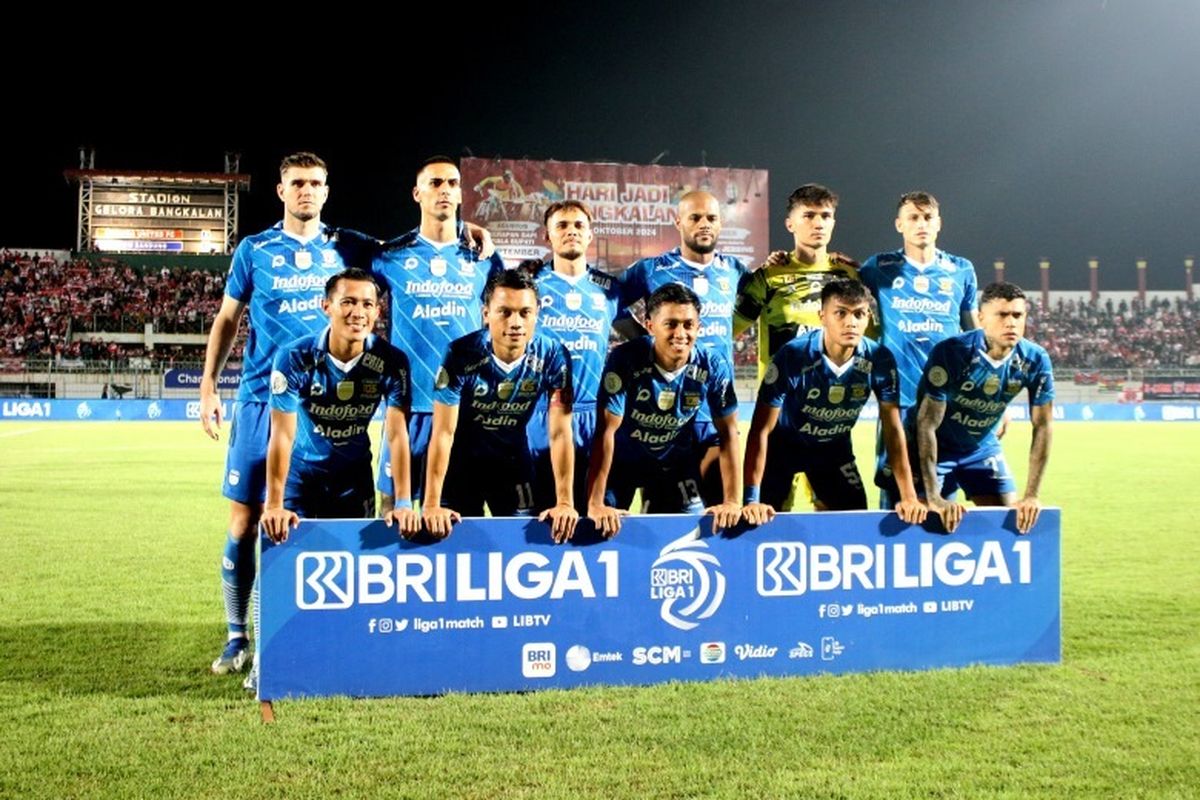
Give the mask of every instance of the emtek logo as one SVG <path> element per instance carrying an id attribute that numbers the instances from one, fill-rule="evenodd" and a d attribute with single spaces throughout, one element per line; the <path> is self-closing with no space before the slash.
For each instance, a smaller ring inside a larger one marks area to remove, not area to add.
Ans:
<path id="1" fill-rule="evenodd" d="M 347 609 L 353 604 L 353 558 L 351 552 L 303 552 L 296 561 L 296 605 L 303 610 L 320 609 Z"/>
<path id="2" fill-rule="evenodd" d="M 545 678 L 554 677 L 556 670 L 556 645 L 552 643 L 527 643 L 523 645 L 521 659 L 523 676 L 529 678 Z"/>

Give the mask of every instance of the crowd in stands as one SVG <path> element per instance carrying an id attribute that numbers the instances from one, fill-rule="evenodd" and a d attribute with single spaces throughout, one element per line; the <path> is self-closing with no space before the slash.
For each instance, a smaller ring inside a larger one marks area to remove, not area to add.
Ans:
<path id="1" fill-rule="evenodd" d="M 58 262 L 54 258 L 0 250 L 0 362 L 6 369 L 20 369 L 26 360 L 51 360 L 69 365 L 84 360 L 116 361 L 135 366 L 203 361 L 204 344 L 158 345 L 148 352 L 143 345 L 89 339 L 88 333 L 142 333 L 148 322 L 156 333 L 206 334 L 221 303 L 225 276 L 219 272 L 175 266 L 141 270 L 115 259 Z M 1057 301 L 1044 310 L 1032 302 L 1027 336 L 1047 348 L 1056 368 L 1083 370 L 1104 369 L 1171 368 L 1200 365 L 1200 301 L 1152 299 L 1147 303 Z M 735 362 L 741 371 L 749 371 L 757 361 L 757 341 L 752 331 L 735 341 Z M 240 335 L 231 359 L 239 359 L 243 340 Z M 380 319 L 379 330 L 384 332 L 386 319 Z"/>
<path id="2" fill-rule="evenodd" d="M 1147 303 L 1106 300 L 1098 303 L 1057 300 L 1046 309 L 1038 308 L 1036 302 L 1031 310 L 1027 336 L 1047 349 L 1057 369 L 1144 369 L 1173 368 L 1200 365 L 1200 301 L 1174 300 L 1151 298 Z"/>

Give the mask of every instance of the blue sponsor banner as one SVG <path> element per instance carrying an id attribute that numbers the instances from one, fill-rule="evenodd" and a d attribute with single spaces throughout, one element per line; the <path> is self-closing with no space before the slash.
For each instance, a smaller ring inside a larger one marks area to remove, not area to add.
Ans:
<path id="1" fill-rule="evenodd" d="M 202 371 L 197 369 L 168 369 L 163 374 L 163 386 L 167 389 L 195 389 L 198 393 L 202 378 Z M 222 391 L 236 391 L 240 385 L 241 371 L 227 369 L 222 371 L 218 379 L 218 388 Z"/>
<path id="2" fill-rule="evenodd" d="M 452 691 L 505 691 L 603 684 L 651 684 L 665 681 L 931 668 L 1060 660 L 1060 511 L 1046 510 L 1029 536 L 1016 535 L 1013 512 L 971 509 L 953 537 L 906 525 L 893 514 L 866 512 L 779 515 L 771 524 L 732 535 L 711 535 L 708 519 L 689 516 L 631 517 L 611 542 L 582 529 L 571 544 L 553 545 L 546 525 L 521 519 L 465 519 L 445 542 L 407 543 L 378 521 L 303 521 L 282 546 L 262 540 L 261 574 L 260 697 L 428 695 Z"/>

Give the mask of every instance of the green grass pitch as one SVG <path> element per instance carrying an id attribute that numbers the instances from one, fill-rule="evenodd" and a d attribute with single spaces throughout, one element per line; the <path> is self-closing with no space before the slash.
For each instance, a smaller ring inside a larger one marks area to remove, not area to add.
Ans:
<path id="1" fill-rule="evenodd" d="M 217 567 L 227 506 L 217 490 L 225 445 L 208 442 L 194 423 L 4 423 L 0 433 L 0 797 L 451 797 L 455 798 L 760 797 L 1183 797 L 1200 795 L 1200 521 L 1200 424 L 1059 423 L 1042 499 L 1064 508 L 1063 665 L 991 668 L 508 694 L 363 701 L 339 699 L 278 704 L 279 723 L 265 727 L 237 677 L 214 677 L 206 671 L 224 636 Z M 1017 424 L 1006 442 L 1009 460 L 1022 482 L 1030 427 Z M 873 431 L 860 425 L 855 437 L 866 475 Z"/>

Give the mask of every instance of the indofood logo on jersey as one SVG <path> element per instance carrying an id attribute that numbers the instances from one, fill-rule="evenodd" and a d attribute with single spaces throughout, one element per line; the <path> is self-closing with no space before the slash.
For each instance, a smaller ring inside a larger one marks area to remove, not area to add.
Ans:
<path id="1" fill-rule="evenodd" d="M 301 274 L 285 277 L 273 277 L 272 282 L 272 289 L 285 291 L 310 290 L 323 290 L 327 279 L 327 275 L 315 274 Z"/>
<path id="2" fill-rule="evenodd" d="M 295 563 L 295 605 L 302 611 L 347 609 L 354 605 L 441 603 L 452 597 L 459 602 L 523 600 L 560 600 L 569 594 L 588 599 L 619 597 L 619 552 L 614 549 L 590 554 L 580 550 L 566 550 L 548 557 L 537 551 L 508 554 L 502 552 L 441 554 L 402 552 L 392 556 L 376 554 L 356 554 L 346 551 L 314 551 L 299 554 Z"/>
<path id="3" fill-rule="evenodd" d="M 577 315 L 567 316 L 555 316 L 547 315 L 538 320 L 538 325 L 553 330 L 567 332 L 601 333 L 606 325 L 606 321 L 598 318 L 589 318 Z"/>
<path id="4" fill-rule="evenodd" d="M 949 314 L 952 309 L 952 301 L 948 299 L 943 301 L 939 301 L 928 297 L 903 297 L 891 296 L 890 305 L 892 309 L 899 311 L 930 314 L 934 313 L 943 314 Z"/>
<path id="5" fill-rule="evenodd" d="M 698 626 L 698 621 L 711 617 L 719 608 L 724 598 L 726 583 L 718 558 L 708 550 L 708 544 L 699 538 L 700 534 L 698 527 L 668 544 L 660 552 L 659 558 L 652 563 L 650 574 L 650 599 L 662 601 L 660 615 L 665 622 L 681 630 L 692 630 Z"/>
<path id="6" fill-rule="evenodd" d="M 1030 584 L 1032 575 L 1031 545 L 1028 539 L 1014 541 L 1007 550 L 1001 541 L 983 541 L 976 549 L 962 540 L 940 544 L 925 542 L 914 548 L 902 543 L 886 544 L 807 545 L 799 542 L 764 542 L 757 547 L 757 593 L 765 597 L 799 596 L 811 591 L 931 588 L 938 585 L 951 586 L 998 584 Z"/>

